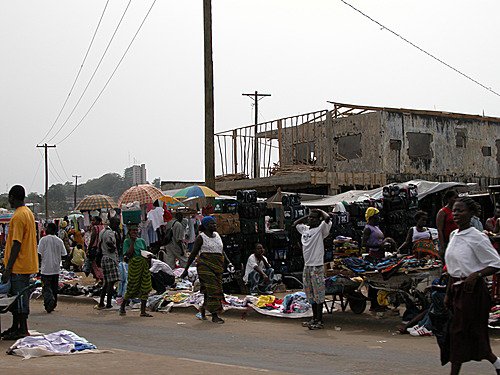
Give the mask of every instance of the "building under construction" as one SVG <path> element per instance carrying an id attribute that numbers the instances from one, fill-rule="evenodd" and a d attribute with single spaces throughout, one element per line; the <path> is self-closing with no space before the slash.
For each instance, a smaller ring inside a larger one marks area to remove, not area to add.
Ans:
<path id="1" fill-rule="evenodd" d="M 217 161 L 219 175 L 216 182 L 216 190 L 221 193 L 232 194 L 239 189 L 255 189 L 264 194 L 276 191 L 278 187 L 285 191 L 306 192 L 331 195 L 353 189 L 370 189 L 391 183 L 419 179 L 434 181 L 453 181 L 477 183 L 482 188 L 500 183 L 500 118 L 446 112 L 362 106 L 330 102 L 334 110 L 325 110 L 288 117 L 222 132 L 215 135 Z"/>

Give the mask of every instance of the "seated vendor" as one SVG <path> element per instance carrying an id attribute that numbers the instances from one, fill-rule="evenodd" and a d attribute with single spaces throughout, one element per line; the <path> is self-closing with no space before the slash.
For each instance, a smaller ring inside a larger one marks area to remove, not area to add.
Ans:
<path id="1" fill-rule="evenodd" d="M 243 278 L 244 282 L 248 284 L 250 289 L 250 294 L 272 294 L 271 288 L 274 275 L 274 271 L 271 267 L 267 259 L 264 255 L 264 247 L 259 242 L 255 246 L 254 253 L 249 258 L 246 265 L 245 274 Z"/>

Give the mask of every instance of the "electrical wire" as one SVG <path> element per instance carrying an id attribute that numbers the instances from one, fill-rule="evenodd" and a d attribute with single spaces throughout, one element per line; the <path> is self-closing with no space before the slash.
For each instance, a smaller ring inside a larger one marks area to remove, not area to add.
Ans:
<path id="1" fill-rule="evenodd" d="M 399 34 L 385 26 L 365 13 L 355 7 L 346 1 L 344 0 L 340 0 L 340 1 L 379 26 L 383 29 L 388 31 L 413 47 L 452 70 L 469 80 L 495 95 L 500 97 L 500 93 L 497 92 L 491 88 L 486 86 L 475 79 L 437 57 L 415 44 Z"/>
<path id="2" fill-rule="evenodd" d="M 64 183 L 64 179 L 62 178 L 52 162 L 53 161 L 49 158 L 48 160 L 52 168 L 50 169 L 49 170 L 49 171 L 52 175 L 54 178 L 54 173 L 53 175 L 52 170 L 54 171 L 57 176 L 58 180 L 62 183 Z"/>
<path id="3" fill-rule="evenodd" d="M 58 159 L 63 171 L 65 175 L 68 180 L 71 180 L 69 176 L 66 171 L 59 154 L 56 147 L 55 149 L 54 147 L 56 154 L 56 155 Z"/>
<path id="4" fill-rule="evenodd" d="M 57 136 L 67 123 L 75 111 L 77 107 L 81 101 L 97 72 L 103 60 L 106 55 L 113 40 L 128 10 L 132 0 L 129 0 L 127 5 L 107 45 L 105 50 L 100 59 L 95 69 L 83 91 L 80 96 L 78 100 L 67 117 L 64 122 L 58 130 L 47 142 L 50 142 Z"/>
<path id="5" fill-rule="evenodd" d="M 113 77 L 116 72 L 121 64 L 126 55 L 133 43 L 150 13 L 152 9 L 156 2 L 156 0 L 154 0 L 136 32 L 128 46 L 111 75 L 98 95 L 88 110 L 72 130 L 69 134 L 68 134 L 58 142 L 56 144 L 58 145 L 65 141 L 81 124 L 90 112 L 97 102 Z"/>
<path id="6" fill-rule="evenodd" d="M 41 157 L 38 166 L 34 175 L 32 181 L 28 190 L 28 192 L 31 192 L 34 182 L 37 176 L 40 169 L 41 165 L 43 161 L 43 156 L 39 150 L 40 156 Z"/>
<path id="7" fill-rule="evenodd" d="M 60 117 L 71 95 L 78 79 L 84 66 L 89 53 L 94 41 L 95 37 L 100 26 L 109 2 L 109 0 L 107 0 L 101 15 L 98 23 L 86 52 L 77 74 L 62 107 L 59 112 L 57 116 L 49 130 L 38 144 L 41 144 L 45 138 L 49 135 L 52 130 Z"/>

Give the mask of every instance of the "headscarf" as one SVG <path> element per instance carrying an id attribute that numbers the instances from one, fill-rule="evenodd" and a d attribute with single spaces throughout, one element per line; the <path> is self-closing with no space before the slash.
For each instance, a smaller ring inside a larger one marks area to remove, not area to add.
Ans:
<path id="1" fill-rule="evenodd" d="M 365 214 L 365 218 L 367 222 L 371 216 L 372 217 L 380 212 L 377 208 L 373 207 L 369 207 L 366 211 Z"/>
<path id="2" fill-rule="evenodd" d="M 201 220 L 201 224 L 206 228 L 209 223 L 213 221 L 214 222 L 216 222 L 216 219 L 212 216 L 206 216 Z"/>

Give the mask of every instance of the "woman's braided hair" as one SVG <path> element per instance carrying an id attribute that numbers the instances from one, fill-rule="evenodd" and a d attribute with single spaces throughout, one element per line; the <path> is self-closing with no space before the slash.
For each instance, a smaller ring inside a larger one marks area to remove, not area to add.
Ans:
<path id="1" fill-rule="evenodd" d="M 465 196 L 463 197 L 459 197 L 456 201 L 456 202 L 460 202 L 466 205 L 468 209 L 472 212 L 473 215 L 477 215 L 479 211 L 479 206 L 472 198 Z"/>

